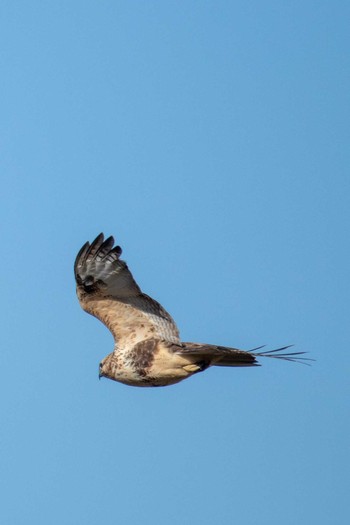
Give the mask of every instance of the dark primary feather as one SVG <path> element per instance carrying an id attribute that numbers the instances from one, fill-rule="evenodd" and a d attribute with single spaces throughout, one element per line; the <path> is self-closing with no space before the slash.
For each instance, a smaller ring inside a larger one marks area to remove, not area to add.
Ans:
<path id="1" fill-rule="evenodd" d="M 78 253 L 75 260 L 74 267 L 74 272 L 76 280 L 78 276 L 78 266 L 81 265 L 81 261 L 84 260 L 85 257 L 88 250 L 90 246 L 90 242 L 86 242 L 81 248 Z"/>
<path id="2" fill-rule="evenodd" d="M 104 236 L 101 232 L 92 243 L 88 251 L 85 260 L 84 258 L 84 263 L 88 262 L 94 259 L 96 253 L 103 243 L 104 239 Z"/>
<path id="3" fill-rule="evenodd" d="M 112 248 L 114 244 L 114 238 L 111 236 L 104 241 L 102 243 L 97 250 L 94 256 L 96 259 L 98 261 L 102 260 L 110 251 Z"/>

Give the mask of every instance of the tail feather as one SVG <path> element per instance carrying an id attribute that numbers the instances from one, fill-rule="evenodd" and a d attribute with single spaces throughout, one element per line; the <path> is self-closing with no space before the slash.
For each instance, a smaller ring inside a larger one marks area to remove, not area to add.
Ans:
<path id="1" fill-rule="evenodd" d="M 311 363 L 305 361 L 313 361 L 315 360 L 310 358 L 304 357 L 299 356 L 304 355 L 308 352 L 283 352 L 294 345 L 288 345 L 286 346 L 272 350 L 260 352 L 255 351 L 264 347 L 262 346 L 249 351 L 254 357 L 267 357 L 285 360 L 299 363 L 311 366 Z M 282 351 L 283 353 L 277 353 Z"/>
<path id="2" fill-rule="evenodd" d="M 204 363 L 208 366 L 223 366 L 232 367 L 255 366 L 261 366 L 256 358 L 265 357 L 278 359 L 310 365 L 309 361 L 313 361 L 313 359 L 302 357 L 307 352 L 283 352 L 294 345 L 285 346 L 274 350 L 256 352 L 265 346 L 258 347 L 248 351 L 239 350 L 239 349 L 214 345 L 191 343 L 184 343 L 180 352 L 192 358 L 194 362 Z"/>

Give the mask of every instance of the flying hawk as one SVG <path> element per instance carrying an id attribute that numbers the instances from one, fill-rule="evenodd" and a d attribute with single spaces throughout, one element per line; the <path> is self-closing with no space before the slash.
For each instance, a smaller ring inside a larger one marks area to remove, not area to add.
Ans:
<path id="1" fill-rule="evenodd" d="M 105 240 L 102 232 L 91 244 L 87 242 L 80 250 L 75 261 L 74 269 L 77 286 L 77 295 L 81 306 L 85 311 L 99 319 L 107 326 L 114 336 L 115 344 L 113 352 L 103 359 L 99 366 L 99 375 L 132 386 L 165 386 L 174 384 L 212 366 L 221 366 L 238 367 L 258 365 L 256 358 L 264 356 L 293 361 L 300 361 L 306 358 L 296 357 L 305 352 L 281 353 L 288 346 L 267 352 L 256 352 L 260 347 L 249 352 L 217 345 L 186 342 L 181 342 L 178 329 L 173 319 L 159 303 L 141 291 L 124 261 L 120 259 L 122 248 L 115 246 L 112 235 Z"/>

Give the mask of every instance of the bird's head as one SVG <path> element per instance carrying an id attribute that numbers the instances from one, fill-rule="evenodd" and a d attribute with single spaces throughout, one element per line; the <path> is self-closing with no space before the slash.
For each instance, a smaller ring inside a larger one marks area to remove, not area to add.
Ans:
<path id="1" fill-rule="evenodd" d="M 101 377 L 113 378 L 113 353 L 111 353 L 102 360 L 99 365 L 99 379 L 101 379 Z"/>

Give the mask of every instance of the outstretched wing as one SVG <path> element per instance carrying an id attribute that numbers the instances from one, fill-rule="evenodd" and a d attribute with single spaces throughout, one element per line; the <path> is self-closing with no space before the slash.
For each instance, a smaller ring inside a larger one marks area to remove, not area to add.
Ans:
<path id="1" fill-rule="evenodd" d="M 74 270 L 77 287 L 77 293 L 80 304 L 83 309 L 103 322 L 111 331 L 119 348 L 128 348 L 145 339 L 152 338 L 159 338 L 177 344 L 179 343 L 179 333 L 175 323 L 171 317 L 159 303 L 143 293 L 135 281 L 125 262 L 119 259 L 122 252 L 120 246 L 114 246 L 114 237 L 108 237 L 105 241 L 102 232 L 91 244 L 87 242 L 80 250 L 75 261 Z"/>

